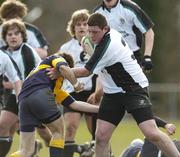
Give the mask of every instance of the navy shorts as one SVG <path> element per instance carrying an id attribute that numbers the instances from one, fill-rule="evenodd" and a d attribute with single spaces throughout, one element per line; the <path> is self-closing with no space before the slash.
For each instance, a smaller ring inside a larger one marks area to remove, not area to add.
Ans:
<path id="1" fill-rule="evenodd" d="M 26 97 L 19 102 L 19 108 L 20 126 L 20 130 L 23 131 L 25 130 L 22 128 L 26 128 L 29 126 L 34 126 L 34 127 L 38 126 L 43 123 L 43 124 L 47 124 L 52 122 L 59 118 L 61 116 L 61 112 L 57 105 L 56 106 L 55 99 L 54 94 L 53 94 L 51 89 L 47 88 L 43 88 L 38 90 L 27 97 Z"/>
<path id="2" fill-rule="evenodd" d="M 122 119 L 126 111 L 129 113 L 131 113 L 138 124 L 146 120 L 153 119 L 152 111 L 151 107 L 152 105 L 150 101 L 147 93 L 140 93 L 136 92 L 138 93 L 128 93 L 130 94 L 125 93 L 105 94 L 104 94 L 100 107 L 98 115 L 98 118 L 109 122 L 117 126 Z"/>

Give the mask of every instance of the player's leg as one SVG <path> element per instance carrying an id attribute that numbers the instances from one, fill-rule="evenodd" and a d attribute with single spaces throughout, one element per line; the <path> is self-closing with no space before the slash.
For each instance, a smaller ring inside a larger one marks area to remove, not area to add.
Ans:
<path id="1" fill-rule="evenodd" d="M 51 139 L 52 135 L 50 131 L 46 126 L 42 125 L 41 125 L 37 127 L 37 131 L 40 136 L 44 141 L 45 145 L 48 146 Z"/>
<path id="2" fill-rule="evenodd" d="M 146 108 L 137 109 L 133 111 L 132 112 L 133 116 L 136 120 L 140 129 L 146 138 L 154 144 L 168 156 L 175 157 L 180 157 L 180 154 L 171 140 L 167 135 L 160 130 L 158 128 L 153 117 L 152 111 L 151 107 L 144 107 Z"/>
<path id="3" fill-rule="evenodd" d="M 29 97 L 28 102 L 35 102 L 30 104 L 29 105 L 32 116 L 31 119 L 34 119 L 34 125 L 36 121 L 39 122 L 37 126 L 38 126 L 43 123 L 44 124 L 48 127 L 52 134 L 52 136 L 51 140 L 49 144 L 50 157 L 57 157 L 61 156 L 61 153 L 64 147 L 64 126 L 63 117 L 60 110 L 57 106 L 55 102 L 55 98 L 53 92 L 52 94 L 52 90 L 48 88 L 44 88 L 37 91 L 31 95 Z M 21 106 L 20 108 L 21 110 L 22 105 L 19 106 Z M 24 110 L 23 114 L 25 112 Z M 43 96 L 43 100 L 42 98 Z"/>
<path id="4" fill-rule="evenodd" d="M 139 126 L 141 130 L 147 139 L 156 145 L 160 150 L 166 154 L 166 156 L 176 157 L 180 157 L 180 154 L 171 140 L 165 133 L 158 129 L 154 120 L 147 120 L 149 121 L 142 122 Z"/>
<path id="5" fill-rule="evenodd" d="M 67 144 L 65 144 L 63 156 L 66 157 L 73 157 L 74 152 L 74 148 L 73 144 L 75 144 L 75 138 L 76 132 L 79 126 L 81 117 L 82 116 L 81 113 L 72 111 L 72 110 L 65 108 L 64 109 L 64 118 L 66 126 L 65 131 L 66 129 L 65 133 L 66 131 L 65 138 L 65 143 Z"/>
<path id="6" fill-rule="evenodd" d="M 110 146 L 109 142 L 113 132 L 114 132 L 114 131 L 116 127 L 116 126 L 106 121 L 98 119 L 97 122 L 96 139 L 96 148 L 95 146 L 96 157 L 109 157 L 110 155 Z"/>
<path id="7" fill-rule="evenodd" d="M 52 136 L 51 140 L 49 144 L 50 157 L 57 157 L 62 156 L 62 154 L 64 147 L 64 120 L 62 115 L 61 117 L 54 121 L 46 125 L 50 130 L 52 134 Z"/>
<path id="8" fill-rule="evenodd" d="M 10 132 L 11 128 L 15 126 L 14 124 L 18 121 L 18 117 L 14 113 L 7 111 L 3 110 L 1 111 L 0 120 L 0 149 L 1 147 L 0 151 L 0 155 L 1 157 L 5 157 L 9 151 L 11 147 L 12 143 L 12 136 L 10 136 Z"/>
<path id="9" fill-rule="evenodd" d="M 32 154 L 34 150 L 35 140 L 35 131 L 24 132 L 20 131 L 20 147 L 18 151 L 16 152 L 11 154 L 10 157 L 31 157 Z"/>
<path id="10" fill-rule="evenodd" d="M 122 106 L 123 102 L 118 94 L 105 94 L 103 97 L 100 107 L 98 115 L 97 125 L 96 132 L 96 144 L 95 151 L 96 157 L 109 157 L 110 155 L 110 146 L 109 142 L 112 135 L 115 129 L 123 117 L 125 113 L 125 109 L 123 105 Z"/>

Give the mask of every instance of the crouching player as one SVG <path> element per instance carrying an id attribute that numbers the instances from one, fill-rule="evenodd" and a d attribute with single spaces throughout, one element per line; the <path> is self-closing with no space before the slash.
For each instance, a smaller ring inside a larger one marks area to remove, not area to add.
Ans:
<path id="1" fill-rule="evenodd" d="M 85 102 L 77 101 L 61 88 L 64 79 L 69 80 L 73 86 L 76 92 L 83 90 L 83 85 L 77 81 L 70 67 L 72 67 L 72 59 L 69 55 L 57 53 L 48 57 L 40 63 L 38 67 L 32 71 L 26 79 L 23 84 L 22 89 L 19 95 L 19 104 L 20 112 L 19 110 L 20 120 L 20 147 L 18 151 L 10 155 L 10 157 L 30 157 L 33 153 L 35 141 L 35 127 L 43 124 L 47 126 L 53 135 L 49 144 L 49 149 L 50 157 L 57 157 L 61 156 L 62 150 L 64 147 L 64 128 L 63 117 L 60 110 L 56 104 L 61 104 L 72 109 L 87 112 L 97 113 L 99 108 L 97 106 L 86 103 Z M 50 79 L 47 74 L 47 69 L 53 67 L 62 74 L 55 79 Z"/>

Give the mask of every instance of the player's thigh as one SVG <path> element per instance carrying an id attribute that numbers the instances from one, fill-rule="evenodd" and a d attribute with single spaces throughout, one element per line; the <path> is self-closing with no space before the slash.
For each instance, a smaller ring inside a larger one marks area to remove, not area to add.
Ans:
<path id="1" fill-rule="evenodd" d="M 64 119 L 62 115 L 61 117 L 60 117 L 54 121 L 50 123 L 46 124 L 46 125 L 49 129 L 51 132 L 53 137 L 56 138 L 57 137 L 58 138 L 59 137 L 64 138 Z"/>
<path id="2" fill-rule="evenodd" d="M 112 123 L 112 124 L 117 126 L 122 119 L 124 115 L 126 110 L 124 104 L 123 99 L 121 98 L 123 98 L 121 94 L 117 93 L 118 94 L 104 94 L 103 98 L 101 102 L 99 111 L 98 115 L 98 119 L 100 119 L 106 121 L 110 123 Z"/>

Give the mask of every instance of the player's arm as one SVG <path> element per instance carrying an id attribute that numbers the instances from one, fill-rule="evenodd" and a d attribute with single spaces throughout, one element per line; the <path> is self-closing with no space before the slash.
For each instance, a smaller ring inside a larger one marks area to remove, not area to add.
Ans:
<path id="1" fill-rule="evenodd" d="M 13 65 L 13 64 L 9 58 L 8 56 L 4 59 L 6 59 L 6 64 L 5 69 L 6 75 L 8 78 L 13 84 L 13 88 L 15 89 L 16 95 L 17 97 L 19 94 L 21 89 L 22 83 L 22 82 L 18 76 L 17 72 Z"/>
<path id="2" fill-rule="evenodd" d="M 152 52 L 152 51 L 154 43 L 154 32 L 152 28 L 151 28 L 144 34 L 145 38 L 145 45 L 144 56 L 150 56 L 151 58 Z"/>
<path id="3" fill-rule="evenodd" d="M 158 127 L 164 127 L 162 128 L 166 129 L 166 130 L 168 134 L 169 135 L 173 135 L 174 134 L 176 130 L 176 126 L 174 124 L 166 122 L 166 121 L 156 116 L 157 117 L 154 117 L 155 120 Z"/>
<path id="4" fill-rule="evenodd" d="M 60 74 L 72 84 L 76 92 L 78 92 L 82 91 L 84 87 L 83 84 L 82 84 L 79 82 L 78 82 L 77 78 L 76 78 L 74 73 L 71 68 L 65 65 L 61 65 L 59 68 L 59 70 Z"/>
<path id="5" fill-rule="evenodd" d="M 35 49 L 39 56 L 42 60 L 46 58 L 48 56 L 48 52 L 46 48 L 35 48 Z"/>
<path id="6" fill-rule="evenodd" d="M 88 102 L 92 104 L 99 104 L 101 100 L 103 93 L 103 87 L 101 81 L 99 77 L 97 77 L 96 82 L 96 87 L 95 92 L 90 95 L 87 101 Z"/>
<path id="7" fill-rule="evenodd" d="M 74 73 L 76 78 L 82 77 L 86 77 L 92 74 L 91 72 L 84 67 L 79 67 L 75 68 L 72 68 L 72 69 Z"/>

